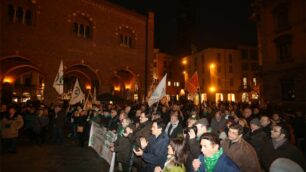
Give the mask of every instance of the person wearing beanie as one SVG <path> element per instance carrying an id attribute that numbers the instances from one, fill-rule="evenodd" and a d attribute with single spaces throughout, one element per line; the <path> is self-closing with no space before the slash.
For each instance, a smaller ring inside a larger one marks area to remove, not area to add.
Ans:
<path id="1" fill-rule="evenodd" d="M 262 147 L 268 140 L 268 138 L 263 130 L 261 126 L 260 121 L 258 118 L 255 118 L 250 121 L 250 128 L 251 130 L 249 143 L 253 146 L 258 156 L 261 151 Z"/>
<path id="2" fill-rule="evenodd" d="M 274 160 L 269 169 L 270 172 L 304 172 L 304 170 L 295 162 L 287 158 L 279 158 L 275 160 Z"/>

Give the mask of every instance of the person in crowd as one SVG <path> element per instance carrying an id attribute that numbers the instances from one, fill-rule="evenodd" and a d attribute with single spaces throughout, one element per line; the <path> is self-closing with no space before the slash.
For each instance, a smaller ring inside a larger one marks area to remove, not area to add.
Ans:
<path id="1" fill-rule="evenodd" d="M 19 131 L 22 127 L 24 123 L 23 118 L 17 113 L 16 108 L 12 106 L 13 107 L 9 107 L 8 113 L 3 117 L 2 122 L 2 128 L 1 132 L 2 140 L 2 146 L 3 152 L 5 152 L 16 153 L 17 141 L 17 140 L 19 133 L 18 134 Z"/>
<path id="2" fill-rule="evenodd" d="M 260 123 L 263 131 L 264 131 L 268 138 L 272 137 L 271 136 L 272 124 L 271 120 L 268 115 L 262 115 L 260 118 Z"/>
<path id="3" fill-rule="evenodd" d="M 228 136 L 228 138 L 224 139 L 221 144 L 225 154 L 231 158 L 238 166 L 241 171 L 248 172 L 257 172 L 261 171 L 261 170 L 258 158 L 256 154 L 256 152 L 252 146 L 243 139 L 243 127 L 239 124 L 234 124 L 229 127 Z"/>
<path id="4" fill-rule="evenodd" d="M 245 120 L 247 119 L 241 118 L 240 117 L 238 121 L 239 125 L 241 125 L 243 128 L 243 135 L 242 135 L 244 139 L 244 140 L 249 141 L 250 139 L 251 130 L 250 127 L 249 123 Z"/>
<path id="5" fill-rule="evenodd" d="M 278 124 L 274 125 L 271 131 L 271 140 L 267 142 L 263 145 L 262 150 L 260 155 L 261 161 L 265 170 L 269 170 L 270 166 L 271 166 L 272 162 L 278 158 L 287 158 L 295 162 L 301 166 L 304 170 L 306 170 L 305 165 L 305 160 L 302 153 L 298 149 L 297 147 L 289 143 L 289 139 L 290 135 L 289 134 L 289 130 L 286 125 L 282 124 Z"/>
<path id="6" fill-rule="evenodd" d="M 62 144 L 64 141 L 63 130 L 65 122 L 65 114 L 60 105 L 56 105 L 58 106 L 55 106 L 53 114 L 52 113 L 53 130 L 52 140 L 54 144 L 55 143 Z"/>
<path id="7" fill-rule="evenodd" d="M 206 133 L 201 136 L 200 142 L 201 146 L 201 152 L 202 154 L 196 159 L 192 162 L 193 171 L 206 172 L 240 172 L 239 168 L 227 155 L 223 153 L 223 149 L 220 144 L 220 140 L 216 134 L 212 133 Z"/>
<path id="8" fill-rule="evenodd" d="M 224 131 L 224 130 L 226 126 L 226 120 L 224 116 L 222 115 L 220 111 L 217 111 L 211 121 L 211 132 L 217 134 L 217 135 L 223 131 Z"/>
<path id="9" fill-rule="evenodd" d="M 173 138 L 182 137 L 183 135 L 183 127 L 180 121 L 179 120 L 178 112 L 176 111 L 171 113 L 170 121 L 167 125 L 165 131 L 168 134 L 169 138 Z"/>
<path id="10" fill-rule="evenodd" d="M 0 122 L 2 120 L 5 115 L 6 117 L 7 111 L 7 105 L 5 104 L 1 104 L 0 115 Z"/>
<path id="11" fill-rule="evenodd" d="M 44 109 L 39 109 L 37 110 L 36 121 L 35 119 L 34 124 L 35 140 L 37 144 L 41 144 L 45 143 L 47 130 L 49 122 L 49 118 Z"/>
<path id="12" fill-rule="evenodd" d="M 293 161 L 287 158 L 279 158 L 275 160 L 274 160 L 269 169 L 269 172 L 304 172 L 304 171 L 300 165 Z"/>
<path id="13" fill-rule="evenodd" d="M 168 123 L 170 120 L 170 113 L 167 106 L 162 106 L 161 111 L 161 117 L 165 123 Z"/>
<path id="14" fill-rule="evenodd" d="M 27 136 L 30 140 L 34 140 L 35 135 L 34 130 L 34 123 L 36 116 L 36 111 L 35 107 L 32 107 L 28 106 L 24 112 L 24 123 L 25 127 L 24 125 L 24 130 Z"/>
<path id="15" fill-rule="evenodd" d="M 85 143 L 86 130 L 87 120 L 87 111 L 84 111 L 84 110 L 80 112 L 78 116 L 75 117 L 75 121 L 76 127 L 77 137 L 79 142 L 79 146 L 82 147 L 84 147 Z"/>
<path id="16" fill-rule="evenodd" d="M 128 118 L 127 118 L 123 120 L 121 125 L 124 129 L 124 131 L 121 136 L 118 133 L 117 139 L 114 144 L 111 144 L 110 146 L 110 150 L 117 153 L 116 158 L 117 165 L 120 166 L 119 171 L 128 172 L 129 172 L 129 163 L 132 145 L 132 144 L 128 138 L 128 136 L 133 134 L 133 132 L 135 129 L 135 125 L 130 122 L 132 121 Z"/>
<path id="17" fill-rule="evenodd" d="M 161 112 L 153 112 L 151 117 L 151 121 L 153 121 L 159 118 L 161 118 L 160 113 Z"/>
<path id="18" fill-rule="evenodd" d="M 280 117 L 279 113 L 274 113 L 272 116 L 272 120 L 273 124 L 279 124 L 284 122 L 282 118 Z"/>
<path id="19" fill-rule="evenodd" d="M 250 123 L 250 121 L 254 118 L 252 110 L 250 107 L 245 107 L 243 110 L 243 111 L 242 115 L 244 119 L 248 122 L 249 125 Z"/>
<path id="20" fill-rule="evenodd" d="M 108 130 L 115 131 L 117 130 L 119 123 L 120 123 L 119 118 L 117 114 L 117 111 L 114 109 L 112 109 L 111 112 L 111 117 L 110 121 L 109 121 L 107 126 Z"/>
<path id="21" fill-rule="evenodd" d="M 129 135 L 128 137 L 131 143 L 133 148 L 137 149 L 141 148 L 140 139 L 141 138 L 145 138 L 147 141 L 151 135 L 152 122 L 148 119 L 150 119 L 150 114 L 147 112 L 142 112 L 139 117 L 139 125 L 138 125 L 133 133 L 133 135 Z M 141 157 L 135 157 L 135 159 L 132 153 L 131 156 L 131 162 L 129 163 L 133 163 L 133 164 L 138 170 L 139 171 L 143 168 L 144 162 Z"/>
<path id="22" fill-rule="evenodd" d="M 164 165 L 164 166 L 163 170 L 160 166 L 155 167 L 155 168 L 154 172 L 186 172 L 185 164 L 186 164 L 187 157 L 189 152 L 189 148 L 184 139 L 182 138 L 172 138 L 174 139 L 170 139 L 170 142 L 168 146 L 168 151 L 167 160 Z"/>
<path id="23" fill-rule="evenodd" d="M 135 149 L 133 150 L 136 156 L 140 156 L 144 160 L 145 164 L 141 170 L 140 172 L 153 172 L 156 166 L 161 166 L 159 167 L 163 168 L 167 158 L 167 147 L 169 143 L 169 138 L 165 132 L 164 131 L 165 125 L 162 120 L 163 119 L 157 119 L 157 120 L 153 122 L 151 130 L 153 135 L 149 137 L 148 142 L 145 138 L 141 138 L 141 148 L 139 149 Z"/>
<path id="24" fill-rule="evenodd" d="M 8 114 L 7 109 L 7 105 L 5 104 L 1 104 L 0 115 L 0 131 L 1 133 L 2 125 L 2 120 L 6 115 L 7 117 L 7 112 Z"/>
<path id="25" fill-rule="evenodd" d="M 295 118 L 294 118 L 292 126 L 293 126 L 294 132 L 296 143 L 296 144 L 301 150 L 305 152 L 305 130 L 303 130 L 303 128 L 305 129 L 305 115 L 302 114 L 304 113 L 299 111 L 295 113 Z"/>
<path id="26" fill-rule="evenodd" d="M 200 137 L 209 130 L 208 129 L 209 124 L 206 118 L 200 118 L 195 124 L 195 128 L 190 128 L 188 132 L 187 143 L 190 148 L 190 153 L 187 159 L 187 170 L 190 171 L 192 170 L 192 166 L 191 166 L 193 159 L 197 158 L 200 154 L 201 153 L 200 144 Z"/>
<path id="27" fill-rule="evenodd" d="M 259 156 L 260 153 L 262 149 L 262 146 L 267 142 L 269 138 L 267 137 L 265 132 L 262 130 L 260 122 L 258 118 L 255 118 L 250 121 L 250 127 L 251 131 L 250 134 L 250 138 L 249 142 L 254 148 L 258 156 Z"/>

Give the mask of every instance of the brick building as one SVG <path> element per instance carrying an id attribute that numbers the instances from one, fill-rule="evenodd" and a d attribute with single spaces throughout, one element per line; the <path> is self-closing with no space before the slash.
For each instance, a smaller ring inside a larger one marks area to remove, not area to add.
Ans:
<path id="1" fill-rule="evenodd" d="M 182 95 L 181 90 L 184 86 L 184 76 L 182 67 L 180 63 L 180 59 L 176 57 L 160 51 L 159 49 L 155 49 L 154 53 L 153 66 L 153 77 L 156 81 L 160 81 L 165 74 L 167 73 L 167 83 L 166 92 L 169 100 L 170 98 L 173 100 L 178 100 L 180 95 Z"/>
<path id="2" fill-rule="evenodd" d="M 12 96 L 20 99 L 43 99 L 48 103 L 55 100 L 57 95 L 52 87 L 61 59 L 64 63 L 65 93 L 70 91 L 76 78 L 79 78 L 83 90 L 97 88 L 98 93 L 109 92 L 130 99 L 144 95 L 148 86 L 151 82 L 154 41 L 154 14 L 150 12 L 145 16 L 106 1 L 90 0 L 57 0 L 53 1 L 31 0 L 3 0 L 0 5 L 0 20 L 1 24 L 0 43 L 0 85 L 2 100 Z"/>
<path id="3" fill-rule="evenodd" d="M 253 2 L 253 11 L 254 9 L 253 19 L 257 22 L 258 42 L 260 65 L 262 65 L 263 93 L 264 99 L 275 104 L 281 104 L 286 107 L 293 108 L 305 111 L 306 103 L 305 89 L 306 85 L 305 59 L 306 55 L 305 46 L 305 28 L 306 24 L 305 15 L 305 0 L 280 0 L 276 1 L 270 0 L 265 1 L 255 0 Z"/>

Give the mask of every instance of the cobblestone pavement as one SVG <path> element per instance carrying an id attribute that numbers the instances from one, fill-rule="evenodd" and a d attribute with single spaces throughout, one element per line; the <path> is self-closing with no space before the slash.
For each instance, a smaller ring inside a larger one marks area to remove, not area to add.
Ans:
<path id="1" fill-rule="evenodd" d="M 25 139 L 20 139 L 18 145 L 17 154 L 6 154 L 0 155 L 0 161 L 1 165 L 0 172 L 108 172 L 109 166 L 107 162 L 98 156 L 96 152 L 92 148 L 88 147 L 84 147 L 82 148 L 75 144 L 71 142 L 67 142 L 62 145 L 47 144 L 43 145 L 36 145 L 33 143 L 31 143 Z"/>

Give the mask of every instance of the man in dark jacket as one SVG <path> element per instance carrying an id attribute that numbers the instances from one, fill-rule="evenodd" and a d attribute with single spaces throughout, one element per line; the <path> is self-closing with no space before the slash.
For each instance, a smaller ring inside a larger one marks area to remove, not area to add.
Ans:
<path id="1" fill-rule="evenodd" d="M 183 127 L 180 121 L 179 120 L 178 114 L 175 110 L 175 112 L 172 112 L 171 115 L 170 121 L 167 125 L 165 131 L 167 135 L 168 133 L 169 138 L 175 138 L 182 137 L 183 135 Z"/>
<path id="2" fill-rule="evenodd" d="M 268 118 L 270 117 L 266 115 L 262 115 L 260 119 L 260 123 L 262 127 L 262 129 L 266 134 L 268 137 L 268 138 L 272 138 L 271 137 L 272 123 L 270 118 Z"/>
<path id="3" fill-rule="evenodd" d="M 152 130 L 152 134 L 147 143 L 146 139 L 142 138 L 141 141 L 141 149 L 134 149 L 134 154 L 135 152 L 136 156 L 141 156 L 143 160 L 144 160 L 146 164 L 145 165 L 141 170 L 141 172 L 153 172 L 155 167 L 159 165 L 162 169 L 167 158 L 167 149 L 169 142 L 169 138 L 165 132 L 163 132 L 164 127 L 165 129 L 165 125 L 162 120 L 163 119 L 158 119 L 153 122 L 151 130 Z"/>
<path id="4" fill-rule="evenodd" d="M 274 126 L 271 132 L 271 141 L 269 141 L 263 146 L 260 157 L 261 157 L 262 163 L 266 171 L 267 170 L 268 171 L 272 162 L 278 158 L 287 158 L 295 162 L 301 166 L 304 170 L 306 170 L 305 165 L 305 161 L 303 156 L 296 146 L 290 144 L 288 140 L 289 138 L 289 130 L 285 125 L 281 124 L 278 124 Z"/>
<path id="5" fill-rule="evenodd" d="M 265 132 L 263 131 L 261 127 L 260 122 L 257 118 L 255 118 L 250 121 L 250 126 L 251 130 L 249 143 L 253 146 L 258 156 L 261 151 L 263 145 L 268 141 L 268 137 L 267 137 Z"/>
<path id="6" fill-rule="evenodd" d="M 147 141 L 150 136 L 151 136 L 151 132 L 152 122 L 148 119 L 150 119 L 150 114 L 148 113 L 142 112 L 139 117 L 139 123 L 137 127 L 134 131 L 133 134 L 128 136 L 129 139 L 133 146 L 133 147 L 137 149 L 141 147 L 140 140 L 142 137 L 146 139 Z M 130 163 L 130 167 L 133 163 L 135 165 L 139 172 L 142 168 L 142 167 L 144 164 L 143 160 L 139 157 L 134 157 L 134 154 L 131 154 Z"/>

